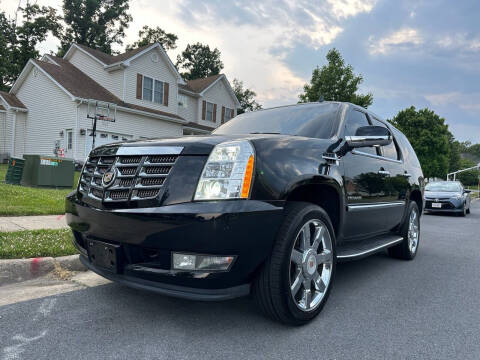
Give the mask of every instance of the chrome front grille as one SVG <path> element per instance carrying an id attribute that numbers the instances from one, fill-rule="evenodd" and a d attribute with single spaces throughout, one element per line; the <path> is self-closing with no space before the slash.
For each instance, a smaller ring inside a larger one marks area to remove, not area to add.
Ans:
<path id="1" fill-rule="evenodd" d="M 80 179 L 79 192 L 94 199 L 102 201 L 106 203 L 111 202 L 124 202 L 132 200 L 144 200 L 156 198 L 159 194 L 168 176 L 179 155 L 146 155 L 100 156 L 91 155 L 88 159 Z M 104 187 L 102 181 L 103 175 L 112 168 L 116 169 L 116 175 L 114 181 L 110 186 Z"/>

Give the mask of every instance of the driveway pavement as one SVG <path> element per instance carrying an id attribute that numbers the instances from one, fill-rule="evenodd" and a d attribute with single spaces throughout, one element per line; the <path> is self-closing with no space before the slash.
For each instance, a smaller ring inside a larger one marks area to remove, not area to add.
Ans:
<path id="1" fill-rule="evenodd" d="M 329 300 L 318 318 L 307 326 L 293 328 L 280 325 L 263 317 L 249 298 L 219 303 L 207 303 L 178 300 L 128 288 L 112 283 L 91 287 L 83 287 L 70 291 L 0 306 L 0 359 L 51 359 L 58 358 L 83 359 L 267 359 L 480 359 L 480 204 L 478 200 L 472 207 L 472 214 L 464 218 L 445 215 L 425 215 L 422 219 L 422 235 L 418 255 L 414 261 L 408 262 L 393 259 L 381 254 L 359 261 L 339 265 L 335 284 Z"/>
<path id="2" fill-rule="evenodd" d="M 48 215 L 44 216 L 22 216 L 4 217 L 0 217 L 0 232 L 7 232 L 27 230 L 50 229 L 57 229 L 66 228 L 67 226 L 65 215 Z"/>

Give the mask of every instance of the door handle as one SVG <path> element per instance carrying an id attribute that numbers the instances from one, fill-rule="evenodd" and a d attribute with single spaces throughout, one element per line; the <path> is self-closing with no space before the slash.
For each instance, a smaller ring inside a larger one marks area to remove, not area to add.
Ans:
<path id="1" fill-rule="evenodd" d="M 390 174 L 390 172 L 386 170 L 380 170 L 379 169 L 378 174 L 389 176 Z"/>

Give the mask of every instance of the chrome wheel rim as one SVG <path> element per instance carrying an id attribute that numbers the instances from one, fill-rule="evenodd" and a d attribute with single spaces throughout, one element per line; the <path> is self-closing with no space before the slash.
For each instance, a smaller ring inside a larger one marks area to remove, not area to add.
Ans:
<path id="1" fill-rule="evenodd" d="M 333 262 L 332 243 L 331 237 L 327 227 L 321 220 L 313 219 L 303 225 L 297 235 L 291 251 L 289 279 L 290 281 L 290 292 L 296 306 L 303 311 L 313 311 L 319 306 L 326 293 L 331 279 Z"/>
<path id="2" fill-rule="evenodd" d="M 413 210 L 410 215 L 409 221 L 408 236 L 408 244 L 410 252 L 413 254 L 415 253 L 418 245 L 419 233 L 419 219 L 418 214 L 416 210 Z"/>

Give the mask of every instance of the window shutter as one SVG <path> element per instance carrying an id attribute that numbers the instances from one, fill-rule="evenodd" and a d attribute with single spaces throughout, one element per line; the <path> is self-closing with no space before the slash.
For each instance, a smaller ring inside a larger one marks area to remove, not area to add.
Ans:
<path id="1" fill-rule="evenodd" d="M 218 105 L 214 104 L 213 109 L 213 122 L 216 122 L 216 118 L 217 106 Z"/>
<path id="2" fill-rule="evenodd" d="M 223 124 L 225 120 L 225 108 L 226 107 L 222 106 L 221 122 Z"/>
<path id="3" fill-rule="evenodd" d="M 231 109 L 231 119 L 235 117 L 235 110 L 233 109 Z"/>
<path id="4" fill-rule="evenodd" d="M 202 105 L 202 120 L 205 120 L 206 118 L 206 102 L 207 101 L 203 100 Z"/>
<path id="5" fill-rule="evenodd" d="M 138 74 L 137 72 L 137 77 L 136 94 L 136 98 L 138 99 L 142 99 L 142 94 L 143 78 L 142 74 Z"/>
<path id="6" fill-rule="evenodd" d="M 169 90 L 169 83 L 164 82 L 164 97 L 163 102 L 165 106 L 168 106 Z"/>

